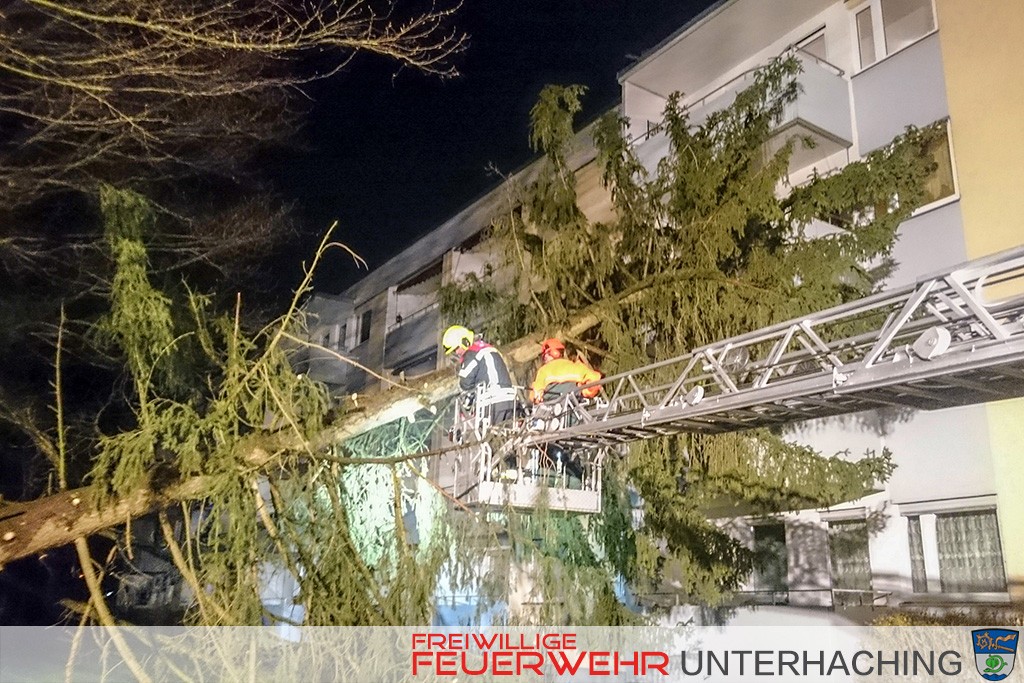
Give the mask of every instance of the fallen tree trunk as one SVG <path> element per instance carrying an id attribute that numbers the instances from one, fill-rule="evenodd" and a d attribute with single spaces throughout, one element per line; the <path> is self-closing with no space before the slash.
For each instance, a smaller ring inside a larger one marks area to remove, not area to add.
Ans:
<path id="1" fill-rule="evenodd" d="M 405 386 L 378 390 L 347 399 L 346 411 L 342 419 L 325 431 L 323 441 L 334 443 L 366 432 L 374 428 L 411 415 L 460 391 L 453 370 L 444 369 L 416 379 Z M 540 342 L 546 335 L 535 334 L 519 339 L 499 349 L 512 366 L 523 366 L 538 357 L 540 353 Z M 552 333 L 559 336 L 576 337 L 597 325 L 600 321 L 597 311 L 588 309 L 563 328 Z"/>
<path id="2" fill-rule="evenodd" d="M 8 562 L 35 554 L 49 548 L 67 545 L 79 537 L 95 534 L 109 528 L 124 524 L 131 519 L 168 506 L 179 501 L 201 498 L 208 489 L 208 477 L 196 476 L 158 491 L 148 488 L 137 490 L 128 496 L 113 500 L 96 510 L 89 504 L 90 488 L 73 489 L 23 503 L 10 503 L 0 506 L 0 566 Z"/>
<path id="3" fill-rule="evenodd" d="M 87 487 L 69 490 L 30 501 L 0 503 L 0 565 L 38 553 L 49 548 L 67 545 L 79 537 L 95 534 L 179 502 L 202 499 L 210 486 L 206 476 L 195 476 L 159 489 L 143 488 L 123 497 L 113 499 L 96 508 L 91 503 L 92 491 Z M 458 392 L 458 385 L 453 371 L 441 370 L 417 379 L 404 386 L 374 391 L 347 400 L 350 404 L 340 420 L 323 431 L 312 446 L 316 448 L 324 448 L 398 419 L 403 419 Z M 259 441 L 247 446 L 246 463 L 251 467 L 264 467 L 275 460 L 275 453 L 306 449 L 289 431 L 272 435 L 262 434 Z M 531 335 L 500 348 L 512 365 L 524 365 L 539 355 L 541 335 Z M 577 336 L 598 324 L 600 318 L 596 310 L 587 310 L 558 332 L 566 336 Z M 268 448 L 268 437 L 274 443 Z"/>

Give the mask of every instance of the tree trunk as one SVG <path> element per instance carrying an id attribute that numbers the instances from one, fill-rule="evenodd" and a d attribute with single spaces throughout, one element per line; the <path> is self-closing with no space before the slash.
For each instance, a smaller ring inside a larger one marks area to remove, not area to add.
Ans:
<path id="1" fill-rule="evenodd" d="M 161 489 L 142 488 L 125 497 L 110 500 L 98 509 L 92 506 L 90 489 L 85 487 L 62 492 L 30 501 L 0 503 L 0 567 L 9 562 L 35 554 L 49 548 L 67 545 L 79 537 L 91 535 L 181 501 L 201 499 L 209 488 L 208 477 L 195 476 Z M 348 399 L 347 411 L 338 422 L 329 427 L 318 437 L 316 446 L 326 447 L 414 413 L 457 392 L 458 387 L 453 371 L 441 370 L 412 381 L 403 389 L 393 388 L 373 391 Z M 250 465 L 262 467 L 274 459 L 274 451 L 299 449 L 301 444 L 289 439 L 290 432 L 277 434 L 273 449 L 268 447 L 266 435 L 248 447 L 246 459 Z M 511 364 L 522 366 L 538 356 L 543 335 L 533 334 L 506 345 L 500 349 Z M 596 325 L 601 320 L 595 309 L 588 309 L 555 334 L 577 336 Z"/>
<path id="2" fill-rule="evenodd" d="M 0 506 L 0 567 L 10 561 L 26 557 L 46 549 L 70 544 L 78 537 L 87 536 L 118 525 L 124 524 L 130 520 L 179 501 L 201 498 L 209 485 L 205 476 L 196 476 L 158 491 L 148 488 L 138 490 L 128 496 L 113 500 L 96 510 L 89 502 L 91 493 L 89 488 L 74 489 L 22 503 L 10 503 Z"/>

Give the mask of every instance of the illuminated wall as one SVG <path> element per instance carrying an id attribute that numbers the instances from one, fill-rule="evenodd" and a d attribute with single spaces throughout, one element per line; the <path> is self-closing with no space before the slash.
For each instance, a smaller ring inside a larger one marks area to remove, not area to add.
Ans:
<path id="1" fill-rule="evenodd" d="M 1021 105 L 1024 101 L 1024 52 L 1019 48 L 1024 31 L 1024 3 L 1013 1 L 967 2 L 960 0 L 935 0 L 949 105 L 967 251 L 970 259 L 1024 244 L 1024 117 Z M 1012 596 L 1024 600 L 1024 494 L 1024 400 L 996 402 L 987 406 L 991 450 L 997 485 L 999 519 Z"/>

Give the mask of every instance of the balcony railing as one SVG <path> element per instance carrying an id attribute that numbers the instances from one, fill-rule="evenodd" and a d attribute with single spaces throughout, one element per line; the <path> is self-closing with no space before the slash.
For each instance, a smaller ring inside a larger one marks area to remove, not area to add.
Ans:
<path id="1" fill-rule="evenodd" d="M 404 325 L 409 324 L 439 308 L 439 302 L 435 301 L 409 314 L 397 316 L 396 321 L 387 328 L 388 335 L 393 331 Z"/>
<path id="2" fill-rule="evenodd" d="M 792 169 L 808 166 L 852 144 L 852 126 L 850 97 L 845 72 L 838 66 L 798 48 L 791 48 L 782 54 L 793 54 L 801 61 L 803 68 L 798 80 L 801 89 L 795 100 L 786 106 L 776 127 L 776 133 L 769 143 L 769 152 L 777 149 L 793 136 L 812 139 L 813 147 L 796 146 L 790 165 Z M 744 71 L 700 98 L 687 104 L 690 124 L 695 127 L 703 124 L 713 114 L 731 105 L 737 95 L 752 84 L 756 74 L 763 64 Z M 644 145 L 650 140 L 663 137 L 659 126 L 648 121 L 645 131 L 633 137 L 630 142 L 636 146 Z M 661 153 L 661 145 L 652 141 L 653 146 Z"/>
<path id="3" fill-rule="evenodd" d="M 733 592 L 722 606 L 729 607 L 770 606 L 789 606 L 826 608 L 831 609 L 854 606 L 869 607 L 887 607 L 891 592 L 867 589 L 809 588 L 807 589 L 780 589 L 746 590 Z M 654 592 L 637 595 L 638 601 L 665 606 L 669 604 L 686 604 L 686 597 L 682 594 L 670 592 Z"/>
<path id="4" fill-rule="evenodd" d="M 834 607 L 859 606 L 885 606 L 891 593 L 866 589 L 819 588 L 812 589 L 750 590 L 735 592 L 729 602 L 733 606 L 756 605 L 770 605 L 775 606 L 812 604 L 808 597 L 819 597 L 817 603 L 822 606 Z M 803 600 L 793 599 L 797 597 L 806 599 Z"/>
<path id="5" fill-rule="evenodd" d="M 401 320 L 388 327 L 385 340 L 384 365 L 387 369 L 399 367 L 408 359 L 421 356 L 428 350 L 437 346 L 440 320 L 440 306 L 435 302 L 407 316 L 403 316 Z"/>

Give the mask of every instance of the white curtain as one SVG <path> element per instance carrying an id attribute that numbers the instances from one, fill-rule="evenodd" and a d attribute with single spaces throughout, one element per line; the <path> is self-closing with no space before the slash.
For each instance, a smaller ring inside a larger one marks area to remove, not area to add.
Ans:
<path id="1" fill-rule="evenodd" d="M 936 527 L 941 587 L 943 592 L 1002 592 L 1006 590 L 1006 580 L 995 510 L 936 515 Z"/>
<path id="2" fill-rule="evenodd" d="M 908 529 L 911 566 L 911 576 L 913 592 L 918 593 L 927 593 L 927 580 L 921 525 L 919 516 L 908 517 Z"/>
<path id="3" fill-rule="evenodd" d="M 870 591 L 872 587 L 872 574 L 869 551 L 869 536 L 866 520 L 848 520 L 829 522 L 829 545 L 832 568 L 832 588 Z M 862 594 L 853 594 L 837 593 L 834 598 L 838 604 L 861 604 L 866 597 Z"/>

